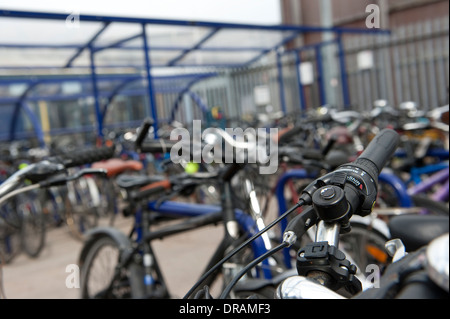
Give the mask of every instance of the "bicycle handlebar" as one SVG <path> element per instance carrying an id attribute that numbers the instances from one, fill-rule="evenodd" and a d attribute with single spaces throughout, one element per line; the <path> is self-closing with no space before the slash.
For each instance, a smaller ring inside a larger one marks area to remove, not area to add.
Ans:
<path id="1" fill-rule="evenodd" d="M 384 129 L 371 141 L 364 152 L 352 163 L 345 164 L 339 167 L 334 171 L 316 180 L 305 188 L 300 199 L 313 206 L 318 218 L 316 234 L 316 241 L 308 244 L 300 250 L 297 259 L 297 268 L 299 275 L 313 278 L 320 277 L 323 281 L 323 285 L 334 290 L 345 288 L 349 294 L 354 294 L 361 290 L 361 285 L 354 275 L 357 268 L 347 260 L 345 254 L 338 250 L 339 236 L 341 231 L 350 232 L 349 220 L 354 213 L 365 217 L 370 213 L 377 197 L 378 177 L 384 166 L 394 153 L 400 140 L 399 136 L 394 130 Z M 304 229 L 304 221 L 300 218 L 294 218 L 287 229 L 294 232 Z M 317 255 L 318 251 L 327 253 Z M 302 236 L 304 231 L 300 231 Z"/>
<path id="2" fill-rule="evenodd" d="M 374 164 L 378 171 L 369 172 L 372 173 L 372 177 L 377 177 L 388 161 L 393 155 L 398 146 L 400 139 L 399 135 L 394 130 L 388 129 L 384 129 L 371 141 L 367 147 L 354 163 L 356 164 L 365 165 L 366 160 L 367 160 Z M 372 170 L 372 167 L 367 169 Z"/>
<path id="3" fill-rule="evenodd" d="M 105 160 L 113 157 L 115 150 L 115 146 L 114 144 L 111 146 L 105 146 L 74 151 L 63 155 L 58 156 L 50 160 L 64 165 L 64 168 L 70 168 L 74 167 L 81 166 L 95 162 Z"/>
<path id="4" fill-rule="evenodd" d="M 26 179 L 30 180 L 34 184 L 42 182 L 60 173 L 62 173 L 69 168 L 80 166 L 107 159 L 113 157 L 115 149 L 115 145 L 96 148 L 85 149 L 80 151 L 75 151 L 61 155 L 52 157 L 46 160 L 31 164 L 24 168 L 17 171 L 4 182 L 0 186 L 0 198 L 4 196 L 14 189 L 19 184 Z M 104 173 L 104 170 L 82 170 L 75 178 L 81 177 L 81 174 L 96 173 Z M 57 184 L 67 182 L 64 178 L 60 177 L 54 179 L 53 182 Z M 40 186 L 44 187 L 45 183 Z M 51 183 L 50 179 L 47 183 Z"/>
<path id="5" fill-rule="evenodd" d="M 143 122 L 137 133 L 137 136 L 135 142 L 135 146 L 137 150 L 141 150 L 142 143 L 145 138 L 147 135 L 151 126 L 152 126 L 154 122 L 153 121 L 151 118 L 146 118 Z"/>

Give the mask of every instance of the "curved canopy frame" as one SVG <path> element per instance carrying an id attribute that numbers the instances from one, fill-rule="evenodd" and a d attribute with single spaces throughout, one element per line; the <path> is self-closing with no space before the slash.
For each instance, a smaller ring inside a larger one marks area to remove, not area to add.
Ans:
<path id="1" fill-rule="evenodd" d="M 350 33 L 379 34 L 389 34 L 389 30 L 287 25 L 261 25 L 199 21 L 174 20 L 94 15 L 69 15 L 65 13 L 54 13 L 5 10 L 0 9 L 0 30 L 15 30 L 0 33 L 0 85 L 18 81 L 10 76 L 19 71 L 60 73 L 64 76 L 19 79 L 28 86 L 24 93 L 15 101 L 13 120 L 10 129 L 10 138 L 13 139 L 18 115 L 30 92 L 39 85 L 68 79 L 91 82 L 97 118 L 97 134 L 102 137 L 103 119 L 109 107 L 100 105 L 101 94 L 97 85 L 102 81 L 122 80 L 106 97 L 109 102 L 126 87 L 135 81 L 145 80 L 150 112 L 155 122 L 155 135 L 158 130 L 158 117 L 155 100 L 158 83 L 168 73 L 175 77 L 185 77 L 189 80 L 186 85 L 177 89 L 179 95 L 171 113 L 173 118 L 183 94 L 188 93 L 193 84 L 214 74 L 219 74 L 223 69 L 249 67 L 271 52 L 284 52 L 284 46 L 302 34 L 332 32 L 340 39 L 340 35 Z M 71 72 L 84 72 L 84 76 L 67 76 Z M 133 73 L 132 75 L 111 74 L 125 71 Z M 99 70 L 108 70 L 109 76 L 103 76 Z M 9 75 L 5 80 L 1 78 L 1 73 Z M 15 97 L 0 97 L 4 101 Z"/>

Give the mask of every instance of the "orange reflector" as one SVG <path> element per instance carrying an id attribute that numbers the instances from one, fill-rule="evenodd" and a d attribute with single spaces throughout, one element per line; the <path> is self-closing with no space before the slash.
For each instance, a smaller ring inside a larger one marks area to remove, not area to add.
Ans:
<path id="1" fill-rule="evenodd" d="M 366 245 L 366 251 L 379 262 L 384 263 L 386 263 L 388 259 L 388 257 L 387 253 L 377 247 L 376 247 L 372 245 Z"/>

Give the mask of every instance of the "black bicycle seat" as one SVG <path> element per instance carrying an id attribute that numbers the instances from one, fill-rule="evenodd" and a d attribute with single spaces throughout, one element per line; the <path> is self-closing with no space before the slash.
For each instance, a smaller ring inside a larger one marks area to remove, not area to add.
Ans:
<path id="1" fill-rule="evenodd" d="M 421 215 L 401 215 L 392 218 L 389 223 L 389 227 L 391 235 L 391 238 L 397 238 L 401 239 L 407 251 L 410 252 L 414 251 L 426 245 L 431 241 L 439 236 L 449 232 L 449 216 Z"/>
<path id="2" fill-rule="evenodd" d="M 121 188 L 128 190 L 135 188 L 144 186 L 153 183 L 161 181 L 167 179 L 163 176 L 155 175 L 151 176 L 133 175 L 122 174 L 116 179 L 117 185 Z"/>

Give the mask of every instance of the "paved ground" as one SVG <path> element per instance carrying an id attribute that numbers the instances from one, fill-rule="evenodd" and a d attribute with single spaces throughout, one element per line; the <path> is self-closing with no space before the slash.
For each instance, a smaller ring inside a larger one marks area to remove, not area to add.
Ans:
<path id="1" fill-rule="evenodd" d="M 47 236 L 46 246 L 38 258 L 32 259 L 23 254 L 19 255 L 9 264 L 3 267 L 3 282 L 6 298 L 11 299 L 79 299 L 79 288 L 67 288 L 66 280 L 72 273 L 69 265 L 76 264 L 82 243 L 71 236 L 66 227 L 50 229 Z M 158 255 L 160 263 L 168 283 L 169 289 L 175 297 L 181 298 L 198 279 L 207 262 L 208 258 L 213 252 L 218 244 L 223 233 L 222 226 L 207 227 L 159 241 L 155 242 L 154 249 Z M 128 229 L 132 220 L 122 218 L 116 222 L 115 226 L 123 230 Z"/>

